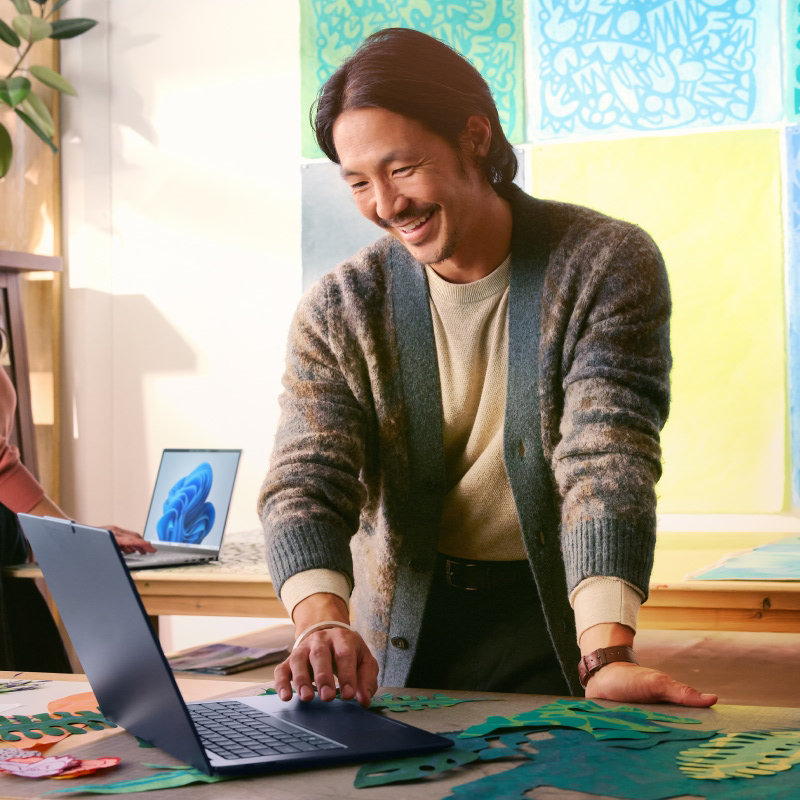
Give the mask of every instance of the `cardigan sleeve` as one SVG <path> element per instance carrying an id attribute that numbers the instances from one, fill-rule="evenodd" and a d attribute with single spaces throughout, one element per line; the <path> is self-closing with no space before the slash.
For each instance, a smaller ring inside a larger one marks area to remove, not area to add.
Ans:
<path id="1" fill-rule="evenodd" d="M 559 441 L 552 457 L 561 500 L 561 534 L 569 591 L 590 576 L 614 576 L 634 585 L 646 599 L 655 543 L 656 515 L 655 485 L 661 474 L 660 431 L 668 416 L 671 360 L 669 338 L 670 295 L 665 267 L 659 250 L 649 236 L 636 227 L 617 222 L 598 229 L 593 242 L 587 241 L 577 257 L 582 263 L 580 280 L 575 282 L 574 302 L 566 332 L 562 378 L 563 400 Z"/>
<path id="2" fill-rule="evenodd" d="M 281 413 L 270 466 L 260 492 L 258 510 L 265 530 L 268 568 L 278 594 L 287 578 L 302 571 L 319 569 L 334 570 L 344 574 L 352 586 L 353 574 L 349 541 L 358 528 L 360 511 L 366 493 L 359 477 L 364 459 L 364 412 L 352 393 L 340 364 L 341 358 L 352 358 L 352 354 L 342 353 L 340 338 L 331 335 L 331 291 L 324 278 L 301 302 L 290 331 L 282 394 L 280 399 Z"/>

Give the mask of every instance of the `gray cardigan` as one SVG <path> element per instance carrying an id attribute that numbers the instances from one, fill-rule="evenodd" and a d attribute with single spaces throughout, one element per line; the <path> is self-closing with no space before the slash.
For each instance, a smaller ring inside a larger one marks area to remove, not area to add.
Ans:
<path id="1" fill-rule="evenodd" d="M 606 575 L 625 579 L 647 595 L 655 538 L 655 484 L 661 473 L 659 435 L 669 407 L 669 289 L 662 257 L 649 236 L 635 226 L 582 207 L 534 199 L 515 189 L 511 199 L 513 216 L 509 313 L 509 365 L 503 453 L 525 544 L 553 646 L 572 692 L 579 693 L 574 618 L 567 595 L 585 576 Z M 412 663 L 434 565 L 445 482 L 440 385 L 424 269 L 392 238 L 385 237 L 320 279 L 301 300 L 290 334 L 279 430 L 258 506 L 265 530 L 270 574 L 278 592 L 286 578 L 305 569 L 326 568 L 346 573 L 355 585 L 350 607 L 357 626 L 378 660 L 382 685 L 403 686 Z"/>

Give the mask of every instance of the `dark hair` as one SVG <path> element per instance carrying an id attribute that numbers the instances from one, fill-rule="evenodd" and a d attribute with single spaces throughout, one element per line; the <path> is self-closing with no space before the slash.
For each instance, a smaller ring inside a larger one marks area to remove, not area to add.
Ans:
<path id="1" fill-rule="evenodd" d="M 414 119 L 458 149 L 461 135 L 470 116 L 481 115 L 490 119 L 492 135 L 489 152 L 479 163 L 487 179 L 499 195 L 506 195 L 517 171 L 516 156 L 501 127 L 497 110 L 487 82 L 469 62 L 444 42 L 415 30 L 402 28 L 387 28 L 370 35 L 322 86 L 309 113 L 318 144 L 328 158 L 340 163 L 333 140 L 333 126 L 339 115 L 347 110 L 373 107 L 380 108 Z"/>

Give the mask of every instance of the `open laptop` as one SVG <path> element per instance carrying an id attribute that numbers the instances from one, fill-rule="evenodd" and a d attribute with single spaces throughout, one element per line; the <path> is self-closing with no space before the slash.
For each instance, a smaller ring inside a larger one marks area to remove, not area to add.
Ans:
<path id="1" fill-rule="evenodd" d="M 240 449 L 164 449 L 162 456 L 143 533 L 144 538 L 156 548 L 156 553 L 130 553 L 123 556 L 130 569 L 145 569 L 205 562 L 218 559 L 241 453 Z"/>
<path id="2" fill-rule="evenodd" d="M 298 769 L 423 754 L 442 750 L 452 745 L 451 740 L 367 710 L 352 701 L 281 701 L 275 694 L 185 704 L 111 532 L 59 519 L 20 514 L 19 518 L 101 709 L 106 718 L 207 774 L 226 775 Z M 218 726 L 234 723 L 241 714 L 249 718 L 243 733 L 219 732 Z"/>

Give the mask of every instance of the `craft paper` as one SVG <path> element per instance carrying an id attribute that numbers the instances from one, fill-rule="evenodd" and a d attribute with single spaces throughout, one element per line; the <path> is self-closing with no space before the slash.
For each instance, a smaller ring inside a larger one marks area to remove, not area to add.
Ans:
<path id="1" fill-rule="evenodd" d="M 2 767 L 0 771 L 9 773 L 19 777 L 34 778 L 52 777 L 60 774 L 79 765 L 81 760 L 69 755 L 43 757 L 38 755 L 33 757 L 8 759 L 2 762 Z"/>
<path id="2" fill-rule="evenodd" d="M 532 148 L 532 191 L 540 196 L 584 204 L 639 224 L 652 235 L 664 255 L 670 280 L 673 303 L 671 333 L 673 356 L 671 413 L 662 436 L 664 472 L 657 487 L 660 513 L 768 513 L 782 511 L 786 484 L 786 420 L 783 240 L 781 227 L 780 136 L 776 130 L 747 130 L 731 132 L 543 145 Z"/>
<path id="3" fill-rule="evenodd" d="M 207 775 L 194 768 L 179 766 L 156 765 L 148 764 L 147 766 L 160 771 L 155 774 L 141 778 L 97 785 L 84 785 L 47 791 L 47 794 L 84 792 L 88 793 L 105 794 L 134 793 L 166 789 L 197 783 L 214 783 L 226 780 L 225 778 Z"/>
<path id="4" fill-rule="evenodd" d="M 780 3 L 727 0 L 702 4 L 692 0 L 645 0 L 635 3 L 566 3 L 555 0 L 530 0 L 529 27 L 530 72 L 528 85 L 530 128 L 546 138 L 614 132 L 629 135 L 631 131 L 648 131 L 678 128 L 733 125 L 779 120 L 783 105 L 780 86 Z"/>
<path id="5" fill-rule="evenodd" d="M 790 769 L 800 763 L 800 731 L 767 731 L 763 732 L 744 732 L 723 734 L 693 748 L 681 752 L 677 758 L 681 771 L 696 779 L 722 780 L 743 777 L 768 776 L 778 772 Z"/>
<path id="6" fill-rule="evenodd" d="M 119 757 L 104 757 L 104 758 L 81 760 L 77 766 L 67 770 L 57 775 L 53 776 L 53 780 L 73 779 L 96 773 L 99 771 L 118 766 L 121 760 Z"/>
<path id="7" fill-rule="evenodd" d="M 43 680 L 11 679 L 0 681 L 0 693 L 11 692 L 31 689 L 46 685 L 49 681 Z"/>
<path id="8" fill-rule="evenodd" d="M 788 580 L 795 581 L 800 580 L 800 536 L 791 536 L 774 543 L 753 548 L 744 552 L 732 554 L 725 557 L 715 564 L 695 572 L 686 577 L 691 580 Z"/>
<path id="9" fill-rule="evenodd" d="M 365 788 L 401 782 L 406 782 L 441 774 L 479 759 L 478 753 L 467 750 L 454 748 L 440 753 L 424 756 L 371 763 L 360 768 L 353 785 L 357 788 Z"/>
<path id="10" fill-rule="evenodd" d="M 390 694 L 383 694 L 372 698 L 370 709 L 379 710 L 383 709 L 394 712 L 404 712 L 410 710 L 421 710 L 448 707 L 467 702 L 474 702 L 492 699 L 490 698 L 480 698 L 458 699 L 435 693 L 432 697 L 403 695 L 405 696 L 394 696 Z"/>
<path id="11" fill-rule="evenodd" d="M 302 152 L 306 158 L 322 155 L 314 140 L 308 122 L 308 112 L 320 86 L 369 34 L 386 27 L 413 28 L 441 39 L 453 46 L 473 63 L 490 85 L 504 130 L 512 143 L 524 140 L 523 0 L 484 0 L 462 4 L 432 3 L 427 0 L 405 0 L 401 3 L 389 3 L 384 0 L 303 0 L 301 8 L 301 105 L 303 140 Z"/>
<path id="12" fill-rule="evenodd" d="M 796 800 L 800 795 L 800 769 L 794 769 L 759 778 L 719 781 L 694 779 L 680 772 L 676 759 L 684 746 L 680 743 L 667 742 L 645 750 L 624 750 L 613 747 L 609 741 L 599 741 L 581 731 L 557 729 L 551 732 L 551 737 L 530 742 L 535 751 L 526 762 L 503 772 L 458 785 L 452 789 L 452 796 L 461 800 L 521 800 L 529 796 L 528 792 L 539 786 L 550 786 L 565 790 L 633 800 L 662 800 L 683 796 L 704 797 L 710 800 L 751 800 L 755 797 L 768 797 L 772 800 Z"/>
<path id="13" fill-rule="evenodd" d="M 27 747 L 34 746 L 37 741 L 51 737 L 62 738 L 69 734 L 83 734 L 91 730 L 100 730 L 106 727 L 118 727 L 95 711 L 71 712 L 40 713 L 31 716 L 17 715 L 10 717 L 0 716 L 0 740 L 7 742 L 26 742 Z"/>

